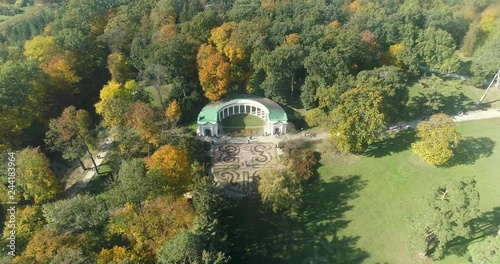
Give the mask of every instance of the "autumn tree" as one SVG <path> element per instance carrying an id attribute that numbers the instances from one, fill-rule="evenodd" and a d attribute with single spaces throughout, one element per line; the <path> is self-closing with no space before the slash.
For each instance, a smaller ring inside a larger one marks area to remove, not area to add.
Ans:
<path id="1" fill-rule="evenodd" d="M 192 225 L 194 218 L 194 212 L 191 206 L 186 199 L 181 198 L 177 200 L 171 197 L 159 197 L 142 205 L 135 206 L 127 203 L 124 208 L 116 211 L 112 213 L 109 223 L 109 232 L 121 235 L 131 242 L 134 252 L 140 252 L 147 259 L 154 258 L 154 252 L 158 252 L 159 248 L 176 234 L 189 229 Z"/>
<path id="2" fill-rule="evenodd" d="M 172 124 L 172 127 L 175 127 L 181 116 L 181 112 L 178 102 L 177 104 L 177 100 L 173 99 L 169 104 L 165 113 L 165 117 L 166 116 L 168 121 Z"/>
<path id="3" fill-rule="evenodd" d="M 155 122 L 154 117 L 154 112 L 150 105 L 141 101 L 137 101 L 132 104 L 128 107 L 126 115 L 127 117 L 127 122 L 128 126 L 136 131 L 142 139 L 155 146 L 159 144 L 159 131 L 158 127 Z"/>
<path id="4" fill-rule="evenodd" d="M 23 198 L 27 200 L 31 200 L 37 204 L 43 203 L 54 198 L 60 190 L 59 182 L 53 172 L 51 171 L 49 161 L 39 148 L 27 148 L 17 154 L 17 185 L 20 187 Z"/>
<path id="5" fill-rule="evenodd" d="M 469 238 L 472 233 L 473 220 L 479 216 L 479 194 L 475 187 L 476 182 L 472 179 L 467 179 L 450 182 L 433 190 L 432 195 L 429 196 L 428 209 L 424 214 L 422 218 L 414 224 L 420 228 L 417 239 L 421 242 L 420 249 L 424 251 L 426 255 L 431 256 L 436 259 L 442 258 L 450 241 L 460 237 L 465 238 Z"/>
<path id="6" fill-rule="evenodd" d="M 200 83 L 205 93 L 205 96 L 212 101 L 216 101 L 220 99 L 228 92 L 230 80 L 230 66 L 222 54 L 221 54 L 214 48 L 210 45 L 205 44 L 200 47 L 197 58 Z"/>
<path id="7" fill-rule="evenodd" d="M 43 229 L 46 223 L 43 216 L 42 207 L 38 205 L 33 205 L 31 206 L 26 206 L 22 208 L 18 208 L 16 214 L 15 232 L 16 232 L 16 245 L 20 250 L 23 250 L 35 233 L 37 231 Z M 10 236 L 10 229 L 5 228 L 4 231 L 3 237 L 6 238 Z"/>
<path id="8" fill-rule="evenodd" d="M 95 146 L 93 137 L 91 131 L 91 122 L 88 112 L 82 109 L 78 110 L 73 106 L 66 107 L 60 117 L 50 120 L 49 125 L 49 130 L 45 136 L 45 141 L 49 148 L 55 151 L 61 151 L 63 155 L 63 158 L 70 160 L 78 160 L 83 170 L 86 169 L 81 159 L 84 154 L 88 153 L 93 163 L 95 169 L 98 170 L 89 148 Z"/>
<path id="9" fill-rule="evenodd" d="M 335 142 L 338 149 L 344 152 L 356 152 L 361 151 L 366 146 L 371 144 L 381 136 L 385 122 L 385 116 L 381 111 L 381 106 L 383 99 L 380 91 L 374 90 L 367 88 L 354 88 L 347 91 L 340 96 L 340 104 L 329 114 L 333 124 L 331 129 L 332 141 Z"/>
<path id="10" fill-rule="evenodd" d="M 138 87 L 137 83 L 133 80 L 126 81 L 123 85 L 114 80 L 110 80 L 101 90 L 100 93 L 100 98 L 99 102 L 95 104 L 96 113 L 102 115 L 104 125 L 109 128 L 116 126 L 123 126 L 126 122 L 126 111 L 127 107 L 131 104 L 134 98 L 133 93 Z"/>
<path id="11" fill-rule="evenodd" d="M 191 167 L 188 158 L 187 153 L 184 151 L 173 147 L 169 145 L 164 145 L 157 149 L 153 154 L 146 162 L 149 171 L 156 170 L 163 175 L 167 179 L 170 186 L 180 187 L 181 189 L 191 182 Z"/>
<path id="12" fill-rule="evenodd" d="M 395 122 L 400 121 L 401 113 L 403 113 L 409 97 L 409 92 L 406 84 L 406 80 L 402 71 L 400 68 L 392 66 L 384 66 L 373 70 L 361 71 L 356 77 L 356 82 L 358 87 L 369 87 L 374 90 L 380 91 L 382 98 L 380 110 L 385 116 L 387 122 Z"/>
<path id="13" fill-rule="evenodd" d="M 444 114 L 437 114 L 432 116 L 431 116 L 429 120 L 420 122 L 417 126 L 417 132 L 416 136 L 420 139 L 418 141 L 412 144 L 412 150 L 421 157 L 428 163 L 434 165 L 441 165 L 448 161 L 453 155 L 453 150 L 451 149 L 458 145 L 460 136 L 456 131 L 455 125 L 451 117 Z"/>
<path id="14" fill-rule="evenodd" d="M 124 84 L 128 80 L 133 79 L 134 75 L 133 69 L 130 63 L 123 54 L 119 53 L 111 53 L 107 59 L 107 67 L 111 75 L 112 79 L 116 80 L 119 83 Z"/>
<path id="15" fill-rule="evenodd" d="M 122 261 L 131 260 L 134 258 L 131 252 L 126 248 L 122 246 L 113 246 L 112 248 L 108 249 L 102 249 L 99 254 L 97 260 L 97 264 L 119 263 L 122 263 Z"/>
<path id="16" fill-rule="evenodd" d="M 24 46 L 24 55 L 30 60 L 39 61 L 41 70 L 51 76 L 62 89 L 69 84 L 78 83 L 81 79 L 77 74 L 75 70 L 76 60 L 75 56 L 70 52 L 65 52 L 56 42 L 55 38 L 52 36 L 35 36 L 34 38 L 26 42 Z"/>
<path id="17" fill-rule="evenodd" d="M 303 197 L 302 199 L 303 187 L 300 179 L 293 170 L 285 168 L 268 167 L 259 171 L 259 175 L 258 190 L 261 202 L 268 207 L 274 212 L 294 213 L 298 211 L 302 203 Z"/>
<path id="18" fill-rule="evenodd" d="M 63 255 L 73 254 L 84 259 L 86 261 L 72 261 L 68 263 L 88 263 L 92 261 L 92 257 L 89 257 L 91 252 L 90 240 L 86 235 L 82 234 L 74 235 L 76 234 L 58 234 L 52 231 L 42 229 L 34 233 L 33 237 L 28 244 L 26 248 L 22 253 L 14 259 L 12 263 L 16 264 L 29 263 L 62 263 L 60 262 L 51 262 L 58 258 L 63 258 Z M 70 251 L 80 251 L 80 254 L 76 253 Z"/>

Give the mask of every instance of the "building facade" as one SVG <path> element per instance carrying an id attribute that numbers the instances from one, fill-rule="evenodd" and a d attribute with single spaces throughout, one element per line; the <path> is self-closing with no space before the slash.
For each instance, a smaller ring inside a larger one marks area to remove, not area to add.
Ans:
<path id="1" fill-rule="evenodd" d="M 223 130 L 221 121 L 227 117 L 234 115 L 239 115 L 246 114 L 256 116 L 260 118 L 264 121 L 263 129 L 264 135 L 285 134 L 287 133 L 288 118 L 286 114 L 281 106 L 269 99 L 262 97 L 247 95 L 241 95 L 225 101 L 213 102 L 205 106 L 199 114 L 197 119 L 198 129 L 197 131 L 199 136 L 219 136 Z"/>

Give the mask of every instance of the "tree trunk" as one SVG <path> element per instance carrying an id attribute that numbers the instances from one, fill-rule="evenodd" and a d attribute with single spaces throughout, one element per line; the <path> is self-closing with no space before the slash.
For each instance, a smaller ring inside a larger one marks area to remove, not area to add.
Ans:
<path id="1" fill-rule="evenodd" d="M 94 166 L 95 170 L 97 173 L 98 174 L 100 174 L 100 171 L 99 173 L 98 168 L 93 157 L 92 158 L 92 153 L 90 152 L 87 146 L 86 145 L 86 149 L 89 155 Z"/>
<path id="2" fill-rule="evenodd" d="M 84 164 L 80 158 L 77 158 L 78 161 L 80 165 L 84 171 L 87 169 Z"/>
<path id="3" fill-rule="evenodd" d="M 164 114 L 166 110 L 164 105 L 160 90 L 161 86 L 155 86 L 155 90 L 156 90 L 159 97 L 161 107 L 162 107 L 163 112 Z"/>

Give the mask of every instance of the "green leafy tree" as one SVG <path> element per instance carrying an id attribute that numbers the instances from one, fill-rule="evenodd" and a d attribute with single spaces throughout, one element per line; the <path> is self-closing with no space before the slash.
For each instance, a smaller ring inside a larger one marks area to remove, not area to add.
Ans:
<path id="1" fill-rule="evenodd" d="M 188 231 L 185 231 L 177 234 L 162 247 L 159 252 L 157 258 L 158 263 L 162 264 L 179 263 L 201 263 L 201 253 L 203 249 L 203 243 L 200 237 Z"/>
<path id="2" fill-rule="evenodd" d="M 261 85 L 266 97 L 281 103 L 286 103 L 291 100 L 300 88 L 301 81 L 300 73 L 303 69 L 304 48 L 299 43 L 294 45 L 286 45 L 279 47 L 272 51 L 262 56 L 256 67 L 263 70 L 266 76 Z"/>
<path id="3" fill-rule="evenodd" d="M 385 123 L 385 116 L 381 111 L 383 99 L 380 91 L 374 90 L 367 88 L 355 88 L 347 91 L 340 96 L 340 104 L 331 112 L 330 116 L 333 124 L 331 129 L 332 141 L 336 143 L 338 149 L 344 152 L 354 152 L 361 151 L 363 148 L 377 140 L 382 134 Z"/>
<path id="4" fill-rule="evenodd" d="M 229 263 L 230 257 L 221 252 L 210 252 L 203 249 L 203 241 L 200 236 L 188 231 L 185 231 L 176 235 L 164 245 L 163 245 L 158 254 L 157 258 L 157 262 L 161 264 L 180 263 L 211 263 L 222 264 Z"/>
<path id="5" fill-rule="evenodd" d="M 424 240 L 425 244 L 425 253 L 437 259 L 442 258 L 450 241 L 458 237 L 469 238 L 472 233 L 471 231 L 472 221 L 479 216 L 479 194 L 475 188 L 476 181 L 472 179 L 467 179 L 448 183 L 435 189 L 429 199 L 429 210 L 425 215 L 422 221 L 424 224 L 422 230 L 423 234 L 418 238 Z"/>
<path id="6" fill-rule="evenodd" d="M 136 205 L 149 198 L 154 198 L 158 194 L 163 192 L 165 183 L 160 183 L 154 174 L 147 174 L 145 164 L 142 159 L 131 159 L 129 160 L 124 160 L 121 164 L 112 189 L 110 194 L 111 196 L 108 200 L 117 204 L 117 206 L 121 206 L 126 203 L 136 204 Z M 141 184 L 137 184 L 139 181 Z"/>
<path id="7" fill-rule="evenodd" d="M 91 228 L 96 228 L 104 224 L 107 217 L 107 210 L 105 202 L 97 197 L 86 195 L 78 195 L 72 198 L 57 201 L 43 206 L 43 213 L 47 223 L 47 228 L 58 231 L 64 231 L 70 229 L 74 229 L 78 231 L 82 231 Z"/>
<path id="8" fill-rule="evenodd" d="M 402 71 L 400 68 L 393 66 L 384 66 L 376 69 L 360 72 L 356 77 L 356 82 L 358 87 L 369 87 L 372 89 L 380 91 L 383 99 L 380 111 L 385 115 L 387 122 L 394 122 L 399 121 L 409 98 L 409 92 L 406 84 L 406 80 Z"/>
<path id="9" fill-rule="evenodd" d="M 258 192 L 259 192 L 261 201 L 264 205 L 269 207 L 273 212 L 296 213 L 299 209 L 302 203 L 303 186 L 300 179 L 293 170 L 289 169 L 269 168 L 265 168 L 259 171 L 259 175 Z"/>
<path id="10" fill-rule="evenodd" d="M 423 63 L 428 67 L 432 69 L 436 69 L 442 72 L 453 72 L 458 69 L 459 63 L 458 55 L 456 53 L 456 46 L 452 37 L 449 33 L 440 29 L 428 28 L 421 31 L 417 40 L 416 49 Z"/>
<path id="11" fill-rule="evenodd" d="M 500 234 L 495 236 L 490 236 L 480 242 L 474 243 L 468 246 L 468 250 L 471 256 L 473 263 L 478 264 L 487 264 L 500 263 Z"/>
<path id="12" fill-rule="evenodd" d="M 0 122 L 3 126 L 0 126 L 0 146 L 13 147 L 18 147 L 22 139 L 23 129 L 28 128 L 32 122 L 37 117 L 43 117 L 48 110 L 47 106 L 42 103 L 44 98 L 43 93 L 36 88 L 35 84 L 40 74 L 35 64 L 20 60 L 13 61 L 11 60 L 4 62 L 0 59 Z"/>
<path id="13" fill-rule="evenodd" d="M 471 71 L 474 76 L 474 80 L 477 86 L 486 86 L 492 79 L 494 75 L 498 72 L 499 68 L 498 62 L 500 59 L 500 54 L 498 51 L 500 48 L 500 35 L 499 30 L 493 31 L 485 42 L 484 45 L 477 49 L 474 55 L 474 59 L 471 66 Z M 500 28 L 500 24 L 499 22 L 497 28 Z"/>
<path id="14" fill-rule="evenodd" d="M 305 116 L 305 120 L 308 126 L 313 127 L 321 126 L 325 126 L 327 125 L 328 117 L 326 113 L 322 110 L 319 108 L 315 108 L 307 111 Z"/>
<path id="15" fill-rule="evenodd" d="M 419 140 L 412 144 L 412 150 L 421 157 L 428 163 L 434 165 L 441 165 L 448 161 L 453 155 L 452 148 L 458 145 L 460 136 L 456 131 L 455 125 L 452 118 L 444 114 L 438 114 L 431 116 L 429 120 L 420 122 L 417 126 L 417 136 Z"/>
<path id="16" fill-rule="evenodd" d="M 27 148 L 20 152 L 19 152 L 16 159 L 17 163 L 17 184 L 20 189 L 24 199 L 31 200 L 35 203 L 38 204 L 51 200 L 57 195 L 60 190 L 60 185 L 55 175 L 50 168 L 49 161 L 39 148 Z"/>

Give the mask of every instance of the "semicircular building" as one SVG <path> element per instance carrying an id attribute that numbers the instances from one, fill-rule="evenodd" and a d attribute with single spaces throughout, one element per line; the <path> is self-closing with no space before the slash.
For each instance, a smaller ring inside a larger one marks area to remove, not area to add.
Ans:
<path id="1" fill-rule="evenodd" d="M 223 120 L 229 117 L 239 115 L 251 115 L 260 118 L 263 122 L 258 125 L 263 135 L 286 134 L 288 121 L 287 115 L 281 106 L 269 99 L 262 97 L 250 95 L 238 95 L 224 101 L 211 102 L 204 107 L 199 114 L 197 119 L 198 129 L 198 135 L 203 136 L 219 136 L 224 130 Z"/>

